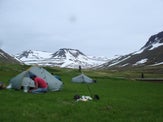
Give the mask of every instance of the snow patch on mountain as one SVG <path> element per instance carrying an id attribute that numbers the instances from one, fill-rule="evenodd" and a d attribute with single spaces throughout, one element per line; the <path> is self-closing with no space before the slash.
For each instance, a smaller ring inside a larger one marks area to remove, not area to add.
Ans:
<path id="1" fill-rule="evenodd" d="M 163 63 L 163 62 L 159 62 L 161 63 L 156 63 L 152 65 L 149 66 L 155 66 L 162 65 Z"/>
<path id="2" fill-rule="evenodd" d="M 159 47 L 159 46 L 163 46 L 163 43 L 156 43 L 154 44 L 153 44 L 151 48 L 148 50 L 152 50 Z"/>
<path id="3" fill-rule="evenodd" d="M 110 67 L 115 65 L 131 57 L 129 56 L 121 60 L 117 61 L 114 63 L 109 65 Z M 119 58 L 121 58 L 120 56 Z"/>
<path id="4" fill-rule="evenodd" d="M 125 64 L 120 67 L 124 67 L 130 64 L 128 63 Z"/>
<path id="5" fill-rule="evenodd" d="M 27 50 L 29 51 L 25 51 L 21 54 L 17 54 L 19 55 L 15 56 L 23 61 L 30 60 L 42 59 L 46 59 L 51 57 L 52 53 L 41 51 L 37 51 Z"/>
<path id="6" fill-rule="evenodd" d="M 3 54 L 5 53 L 0 52 L 0 55 L 7 58 L 8 57 Z"/>
<path id="7" fill-rule="evenodd" d="M 134 66 L 146 63 L 148 60 L 149 59 L 140 59 L 142 60 L 138 61 L 134 64 L 133 63 Z"/>
<path id="8" fill-rule="evenodd" d="M 139 54 L 143 52 L 144 50 L 145 49 L 141 49 L 137 51 L 136 51 L 133 53 L 131 54 L 134 55 Z"/>

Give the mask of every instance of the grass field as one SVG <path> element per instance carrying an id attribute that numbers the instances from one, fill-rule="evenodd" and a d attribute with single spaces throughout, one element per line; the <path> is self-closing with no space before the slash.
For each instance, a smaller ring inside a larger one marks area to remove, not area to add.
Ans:
<path id="1" fill-rule="evenodd" d="M 78 84 L 70 82 L 71 78 L 79 74 L 76 70 L 66 69 L 50 68 L 46 68 L 48 71 L 61 76 L 64 82 L 64 86 L 62 90 L 57 92 L 49 92 L 45 94 L 34 94 L 24 93 L 23 91 L 7 90 L 0 90 L 0 122 L 53 122 L 57 121 L 64 122 L 113 122 L 111 121 L 118 122 L 163 122 L 163 83 L 158 83 L 137 81 L 126 78 L 126 76 L 132 77 L 129 72 L 125 73 L 116 73 L 97 71 L 84 71 L 85 74 L 97 80 L 97 83 L 89 84 L 90 89 L 93 94 L 98 94 L 101 100 L 96 100 L 85 102 L 76 102 L 72 97 L 77 94 L 82 95 L 90 95 L 88 88 L 86 84 Z M 0 80 L 8 84 L 8 80 L 20 72 L 28 68 L 27 66 L 10 66 L 6 65 L 0 67 Z M 133 76 L 136 77 L 136 75 Z"/>

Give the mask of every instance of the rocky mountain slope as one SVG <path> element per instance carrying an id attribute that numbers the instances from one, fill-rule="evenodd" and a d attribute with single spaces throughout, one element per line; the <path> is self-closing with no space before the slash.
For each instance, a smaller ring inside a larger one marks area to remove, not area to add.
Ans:
<path id="1" fill-rule="evenodd" d="M 76 49 L 62 48 L 63 49 L 59 49 L 57 52 L 53 53 L 46 52 L 40 51 L 33 51 L 31 50 L 25 51 L 20 54 L 16 55 L 16 59 L 17 58 L 23 62 L 28 65 L 32 65 L 35 64 L 43 66 L 54 66 L 70 68 L 78 68 L 79 66 L 79 65 L 83 68 L 88 68 L 92 67 L 97 66 L 104 63 L 108 60 L 107 58 L 91 57 L 87 56 L 80 51 Z"/>
<path id="2" fill-rule="evenodd" d="M 12 56 L 5 52 L 1 49 L 0 50 L 0 63 L 9 63 L 16 64 L 20 64 L 19 60 L 16 59 Z"/>
<path id="3" fill-rule="evenodd" d="M 135 52 L 122 56 L 120 56 L 97 67 L 95 68 L 106 69 L 122 68 L 131 67 L 148 66 L 154 66 L 163 64 L 163 32 L 161 32 L 157 34 L 151 36 L 145 45 L 139 50 Z"/>

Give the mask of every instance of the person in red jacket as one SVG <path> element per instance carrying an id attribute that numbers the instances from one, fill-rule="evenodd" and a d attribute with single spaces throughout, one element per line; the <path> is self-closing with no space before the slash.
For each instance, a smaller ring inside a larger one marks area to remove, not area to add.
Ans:
<path id="1" fill-rule="evenodd" d="M 48 85 L 46 81 L 43 79 L 35 75 L 33 75 L 29 77 L 35 82 L 35 87 L 28 92 L 35 93 L 46 93 L 48 89 Z"/>

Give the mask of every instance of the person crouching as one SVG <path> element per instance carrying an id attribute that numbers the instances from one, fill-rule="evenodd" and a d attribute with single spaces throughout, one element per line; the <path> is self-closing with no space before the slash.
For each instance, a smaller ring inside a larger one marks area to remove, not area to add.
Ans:
<path id="1" fill-rule="evenodd" d="M 46 93 L 48 89 L 48 85 L 46 81 L 43 79 L 35 75 L 33 75 L 29 77 L 35 82 L 35 87 L 32 89 L 28 91 L 31 93 Z"/>

